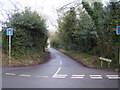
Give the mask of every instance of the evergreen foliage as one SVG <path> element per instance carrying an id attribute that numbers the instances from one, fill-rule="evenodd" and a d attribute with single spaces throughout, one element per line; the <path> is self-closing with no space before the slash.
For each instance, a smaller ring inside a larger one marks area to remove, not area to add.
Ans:
<path id="1" fill-rule="evenodd" d="M 22 55 L 31 53 L 35 53 L 39 52 L 37 53 L 43 52 L 45 51 L 45 47 L 47 42 L 47 31 L 45 21 L 37 12 L 34 12 L 26 8 L 25 11 L 17 13 L 14 13 L 11 17 L 10 19 L 9 17 L 9 22 L 6 23 L 7 28 L 9 28 L 9 27 L 14 29 L 14 35 L 12 37 L 12 55 L 16 57 L 16 56 L 18 57 Z M 8 51 L 8 36 L 6 34 L 6 28 L 3 28 L 3 50 Z"/>
<path id="2" fill-rule="evenodd" d="M 60 47 L 63 49 L 74 51 L 91 54 L 92 55 L 96 55 L 100 57 L 103 57 L 108 58 L 113 60 L 112 64 L 117 65 L 118 63 L 118 48 L 120 48 L 120 44 L 119 46 L 120 40 L 120 35 L 116 35 L 115 30 L 116 30 L 116 26 L 120 26 L 120 11 L 119 13 L 120 7 L 120 3 L 118 2 L 110 2 L 105 6 L 100 2 L 95 2 L 91 3 L 91 5 L 87 2 L 82 2 L 83 7 L 81 8 L 81 5 L 79 8 L 80 8 L 79 10 L 75 10 L 78 9 L 75 7 L 70 8 L 62 17 L 58 19 L 58 29 L 57 33 L 55 37 L 57 37 L 57 41 L 55 38 L 53 41 L 51 41 L 51 45 L 52 45 L 57 48 Z M 56 43 L 58 44 L 56 45 L 52 44 L 52 42 Z"/>

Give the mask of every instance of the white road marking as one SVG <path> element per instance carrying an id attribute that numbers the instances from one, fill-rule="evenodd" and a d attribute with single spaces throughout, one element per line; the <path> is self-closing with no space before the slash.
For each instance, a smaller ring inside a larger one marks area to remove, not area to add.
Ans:
<path id="1" fill-rule="evenodd" d="M 69 75 L 60 74 L 55 75 L 58 76 L 67 76 Z"/>
<path id="2" fill-rule="evenodd" d="M 89 77 L 92 79 L 102 79 L 102 77 Z"/>
<path id="3" fill-rule="evenodd" d="M 84 75 L 71 75 L 76 77 L 77 76 L 86 76 Z"/>
<path id="4" fill-rule="evenodd" d="M 65 77 L 53 77 L 56 78 L 67 78 Z"/>
<path id="5" fill-rule="evenodd" d="M 120 79 L 119 75 L 105 75 L 109 78 L 107 79 Z"/>
<path id="6" fill-rule="evenodd" d="M 52 77 L 55 77 L 60 70 L 61 68 L 60 66 L 56 72 Z"/>
<path id="7" fill-rule="evenodd" d="M 58 74 L 53 77 L 55 78 L 65 78 L 69 75 L 60 74 Z"/>
<path id="8" fill-rule="evenodd" d="M 101 79 L 104 78 L 100 76 L 102 75 L 89 75 L 91 79 Z"/>
<path id="9" fill-rule="evenodd" d="M 83 77 L 70 77 L 73 78 L 85 78 Z"/>
<path id="10" fill-rule="evenodd" d="M 120 75 L 105 75 L 108 77 L 118 77 Z"/>
<path id="11" fill-rule="evenodd" d="M 30 77 L 31 75 L 20 74 L 19 76 Z"/>
<path id="12" fill-rule="evenodd" d="M 11 75 L 15 76 L 17 74 L 11 73 L 4 73 L 7 75 Z"/>
<path id="13" fill-rule="evenodd" d="M 60 65 L 62 65 L 62 61 L 60 59 Z"/>
<path id="14" fill-rule="evenodd" d="M 69 75 L 63 74 L 58 74 L 61 69 L 61 68 L 60 66 L 56 72 L 52 77 L 57 78 L 65 78 Z M 109 79 L 120 79 L 119 75 L 107 75 L 105 76 Z M 23 77 L 21 76 L 26 77 L 45 77 L 46 78 L 50 76 L 41 76 L 39 75 L 33 76 L 25 74 L 21 74 L 19 76 Z M 100 75 L 89 75 L 91 79 L 101 79 L 104 78 Z M 80 79 L 84 78 L 85 75 L 72 75 L 71 78 L 82 78 Z M 7 75 L 15 76 L 17 74 L 13 73 L 4 73 Z M 62 65 L 62 60 L 61 63 Z"/>
<path id="15" fill-rule="evenodd" d="M 108 79 L 120 79 L 120 77 L 108 77 Z"/>

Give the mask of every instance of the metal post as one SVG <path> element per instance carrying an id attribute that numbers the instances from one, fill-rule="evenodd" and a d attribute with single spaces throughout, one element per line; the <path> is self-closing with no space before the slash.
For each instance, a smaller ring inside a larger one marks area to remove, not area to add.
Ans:
<path id="1" fill-rule="evenodd" d="M 120 64 L 120 48 L 119 45 L 120 47 L 120 42 L 118 42 L 118 56 L 119 66 Z"/>
<path id="2" fill-rule="evenodd" d="M 103 65 L 103 63 L 101 59 L 101 68 Z"/>
<path id="3" fill-rule="evenodd" d="M 9 67 L 11 63 L 11 35 L 9 35 Z"/>
<path id="4" fill-rule="evenodd" d="M 110 62 L 108 62 L 108 68 L 110 68 Z"/>

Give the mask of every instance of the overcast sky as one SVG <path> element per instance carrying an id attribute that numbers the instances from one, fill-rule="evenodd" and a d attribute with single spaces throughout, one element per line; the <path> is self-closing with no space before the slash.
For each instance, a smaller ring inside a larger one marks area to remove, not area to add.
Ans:
<path id="1" fill-rule="evenodd" d="M 57 22 L 56 23 L 57 16 L 56 9 L 57 9 L 71 2 L 76 1 L 74 0 L 0 0 L 0 12 L 2 13 L 5 11 L 3 10 L 8 10 L 8 11 L 13 9 L 13 5 L 11 4 L 16 4 L 17 2 L 17 7 L 21 9 L 21 10 L 25 7 L 31 7 L 32 10 L 36 10 L 37 11 L 45 18 L 46 18 L 47 22 L 47 26 L 50 26 L 48 27 L 49 31 L 55 31 L 55 27 L 50 23 L 56 24 Z M 2 21 L 6 20 L 6 16 L 4 14 L 4 18 L 3 15 L 0 14 L 0 20 Z M 107 0 L 102 0 L 105 1 L 109 1 Z"/>

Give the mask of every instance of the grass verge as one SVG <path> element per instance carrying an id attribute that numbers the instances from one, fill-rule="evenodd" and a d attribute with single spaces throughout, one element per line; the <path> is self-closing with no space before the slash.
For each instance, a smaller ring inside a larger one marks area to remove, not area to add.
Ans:
<path id="1" fill-rule="evenodd" d="M 23 56 L 18 58 L 16 57 L 17 58 L 13 57 L 15 58 L 12 57 L 11 63 L 9 63 L 8 54 L 4 52 L 2 52 L 2 64 L 3 68 L 5 66 L 15 67 L 26 66 L 31 66 L 40 64 L 45 62 L 48 61 L 49 57 L 50 59 L 50 53 L 47 51 L 44 52 L 31 54 L 21 55 Z"/>
<path id="2" fill-rule="evenodd" d="M 62 52 L 73 59 L 77 61 L 83 65 L 87 67 L 101 69 L 110 70 L 115 71 L 119 71 L 119 68 L 112 67 L 108 68 L 108 62 L 104 61 L 103 62 L 103 67 L 101 67 L 101 61 L 98 56 L 88 55 L 90 54 L 76 52 L 72 51 L 68 51 L 61 49 L 57 49 L 61 52 Z"/>

